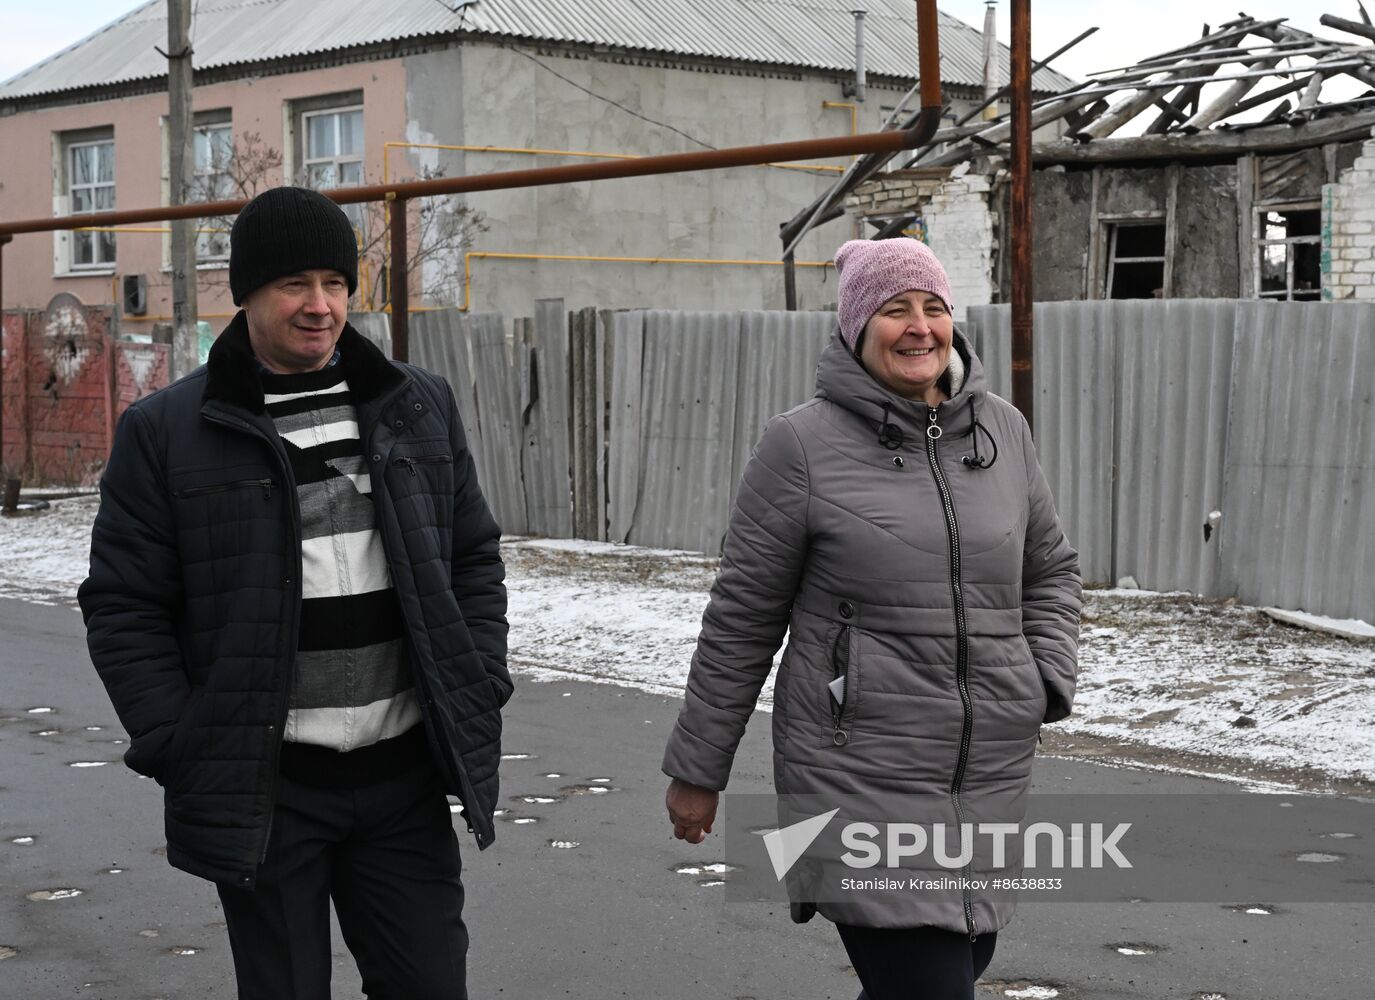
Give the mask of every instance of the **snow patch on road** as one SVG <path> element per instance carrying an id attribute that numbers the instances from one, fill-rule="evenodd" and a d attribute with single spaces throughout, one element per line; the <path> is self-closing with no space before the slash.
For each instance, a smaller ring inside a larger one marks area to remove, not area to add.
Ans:
<path id="1" fill-rule="evenodd" d="M 31 901 L 54 901 L 72 898 L 82 895 L 84 890 L 73 888 L 60 888 L 54 889 L 37 890 L 26 894 L 26 898 Z"/>

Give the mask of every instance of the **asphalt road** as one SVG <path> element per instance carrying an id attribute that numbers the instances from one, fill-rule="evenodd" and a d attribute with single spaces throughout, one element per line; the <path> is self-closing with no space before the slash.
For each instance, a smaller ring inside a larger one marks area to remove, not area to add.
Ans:
<path id="1" fill-rule="evenodd" d="M 821 919 L 797 927 L 776 904 L 728 902 L 717 878 L 674 870 L 722 860 L 719 838 L 695 848 L 673 840 L 663 817 L 659 753 L 677 708 L 673 700 L 596 683 L 526 683 L 508 708 L 506 752 L 529 755 L 503 764 L 504 815 L 495 847 L 480 854 L 462 831 L 471 934 L 470 987 L 474 999 L 659 997 L 668 1000 L 852 999 L 859 988 L 831 926 Z M 0 998 L 217 999 L 234 997 L 230 956 L 215 893 L 209 884 L 169 868 L 162 856 L 161 790 L 121 766 L 124 735 L 86 658 L 80 616 L 72 610 L 0 600 Z M 1037 787 L 1049 791 L 1161 793 L 1160 852 L 1197 852 L 1236 870 L 1234 895 L 1193 902 L 1026 903 L 1003 935 L 986 979 L 989 995 L 1050 996 L 1027 986 L 1053 987 L 1067 1000 L 1184 998 L 1366 1000 L 1375 996 L 1375 883 L 1351 889 L 1358 903 L 1297 903 L 1311 867 L 1293 862 L 1297 852 L 1328 850 L 1366 860 L 1375 846 L 1375 804 L 1295 795 L 1266 797 L 1286 822 L 1256 823 L 1246 842 L 1222 844 L 1197 822 L 1189 794 L 1231 789 L 1188 778 L 1046 758 L 1038 764 Z M 766 719 L 754 720 L 738 758 L 732 791 L 769 791 Z M 358 997 L 357 976 L 341 944 L 336 944 L 335 997 Z M 79 888 L 81 895 L 32 900 L 29 894 Z M 1243 913 L 1253 903 L 1270 903 L 1271 914 Z M 1337 842 L 1321 836 L 1337 830 L 1357 835 Z M 612 789 L 598 795 L 577 790 L 596 783 Z"/>

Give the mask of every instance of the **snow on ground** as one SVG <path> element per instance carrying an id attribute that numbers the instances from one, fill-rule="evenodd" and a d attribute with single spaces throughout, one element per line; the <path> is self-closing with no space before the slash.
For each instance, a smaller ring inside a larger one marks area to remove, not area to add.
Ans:
<path id="1" fill-rule="evenodd" d="M 1087 591 L 1081 645 L 1081 673 L 1074 717 L 1055 727 L 1069 734 L 1277 768 L 1314 770 L 1339 778 L 1375 781 L 1375 642 L 1350 640 L 1277 623 L 1255 608 L 1176 594 L 1131 590 Z M 716 562 L 696 554 L 576 541 L 507 538 L 502 546 L 509 576 L 512 670 L 533 680 L 573 678 L 630 685 L 668 695 L 682 691 Z M 75 589 L 86 573 L 90 523 L 97 506 L 94 497 L 56 501 L 45 514 L 0 519 L 0 595 L 49 604 L 74 604 Z M 765 686 L 760 705 L 770 706 L 772 685 Z"/>
<path id="2" fill-rule="evenodd" d="M 1080 678 L 1074 716 L 1061 725 L 1067 730 L 1219 757 L 1249 760 L 1285 768 L 1312 767 L 1332 775 L 1369 780 L 1375 777 L 1375 643 L 1353 641 L 1275 623 L 1256 608 L 1176 594 L 1091 590 L 1087 592 L 1081 636 Z"/>
<path id="3" fill-rule="evenodd" d="M 54 501 L 48 511 L 0 518 L 0 595 L 48 605 L 75 604 L 76 589 L 87 575 L 91 525 L 98 506 L 98 496 L 89 495 L 76 498 Z"/>
<path id="4" fill-rule="evenodd" d="M 503 551 L 508 574 L 511 665 L 539 679 L 576 678 L 629 685 L 658 693 L 677 695 L 683 691 L 708 592 L 716 571 L 716 560 L 698 554 L 582 541 L 569 542 L 540 539 L 507 539 Z M 772 674 L 761 691 L 760 708 L 771 709 L 773 681 Z"/>
<path id="5" fill-rule="evenodd" d="M 1375 626 L 1358 619 L 1340 619 L 1271 607 L 1261 609 L 1266 615 L 1280 622 L 1297 625 L 1317 631 L 1326 632 L 1347 638 L 1360 639 L 1375 639 Z"/>

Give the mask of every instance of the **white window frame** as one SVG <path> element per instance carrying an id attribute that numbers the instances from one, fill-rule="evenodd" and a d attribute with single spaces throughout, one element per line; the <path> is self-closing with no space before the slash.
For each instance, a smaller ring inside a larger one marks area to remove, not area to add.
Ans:
<path id="1" fill-rule="evenodd" d="M 112 193 L 112 206 L 107 209 L 90 209 L 94 211 L 113 211 L 116 187 L 113 177 L 115 164 L 115 141 L 113 135 L 105 138 L 63 142 L 62 149 L 65 184 L 64 191 L 70 214 L 77 214 L 75 193 L 79 188 L 91 192 L 91 205 L 95 205 L 95 191 L 108 188 Z M 66 265 L 71 272 L 99 271 L 108 272 L 116 267 L 117 248 L 114 234 L 74 231 L 70 237 Z M 77 184 L 75 165 L 76 152 L 80 149 L 108 146 L 110 151 L 112 178 L 109 182 L 95 181 Z M 91 240 L 91 261 L 78 263 L 78 248 L 83 240 Z M 108 237 L 109 247 L 109 260 L 105 259 L 102 253 L 103 241 L 100 237 Z"/>
<path id="2" fill-rule="evenodd" d="M 228 260 L 230 250 L 228 233 L 198 231 L 196 235 L 196 254 L 198 263 L 220 263 Z M 193 165 L 193 181 L 197 194 L 208 200 L 218 200 L 215 179 L 219 176 L 230 177 L 225 164 L 221 165 L 222 169 L 214 169 L 216 165 L 213 161 L 204 165 L 197 160 Z M 229 140 L 229 154 L 232 159 L 234 146 L 232 119 L 224 119 L 193 125 L 193 131 L 197 137 L 220 131 L 227 132 Z M 230 220 L 226 218 L 206 218 L 198 221 L 198 230 L 227 228 Z M 198 155 L 199 142 L 193 139 L 193 155 Z M 225 199 L 232 197 L 233 191 L 223 192 Z M 213 141 L 207 141 L 207 147 L 213 151 Z"/>
<path id="3" fill-rule="evenodd" d="M 1253 269 L 1255 298 L 1277 301 L 1320 301 L 1322 294 L 1322 274 L 1320 265 L 1318 273 L 1318 286 L 1313 289 L 1300 289 L 1309 295 L 1302 299 L 1294 299 L 1295 246 L 1300 244 L 1316 246 L 1321 255 L 1321 202 L 1315 201 L 1277 203 L 1253 206 L 1255 212 L 1253 245 L 1250 264 Z M 1311 212 L 1317 213 L 1319 220 L 1319 231 L 1312 235 L 1288 236 L 1280 240 L 1265 238 L 1266 216 L 1271 213 Z M 1286 288 L 1282 291 L 1262 291 L 1263 272 L 1262 259 L 1268 246 L 1282 246 L 1286 247 Z"/>
<path id="4" fill-rule="evenodd" d="M 311 124 L 313 119 L 331 116 L 335 117 L 334 127 L 335 149 L 339 148 L 340 129 L 339 116 L 353 112 L 364 113 L 364 107 L 361 103 L 301 112 L 301 124 L 302 173 L 308 185 L 312 167 L 329 164 L 335 167 L 336 187 L 355 186 L 354 182 L 346 183 L 341 182 L 343 165 L 357 163 L 359 167 L 359 185 L 364 181 L 365 146 L 361 141 L 358 153 L 349 155 L 311 156 L 310 146 Z"/>

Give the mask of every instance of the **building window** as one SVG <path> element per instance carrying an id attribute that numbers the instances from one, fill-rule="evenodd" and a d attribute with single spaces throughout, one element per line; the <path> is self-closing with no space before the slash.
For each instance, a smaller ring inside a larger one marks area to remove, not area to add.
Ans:
<path id="1" fill-rule="evenodd" d="M 359 107 L 307 113 L 303 114 L 304 150 L 303 162 L 307 185 L 318 190 L 361 184 L 363 177 L 363 110 Z"/>
<path id="2" fill-rule="evenodd" d="M 192 200 L 199 201 L 227 200 L 233 197 L 235 188 L 231 168 L 234 150 L 231 124 L 228 120 L 196 125 L 193 131 L 194 173 L 192 184 Z M 197 257 L 199 261 L 222 261 L 229 257 L 228 218 L 211 218 L 198 220 Z"/>
<path id="3" fill-rule="evenodd" d="M 318 190 L 357 185 L 364 183 L 363 91 L 354 91 L 291 101 L 288 175 L 296 178 L 296 183 Z M 363 229 L 365 206 L 347 205 L 342 207 L 357 229 Z"/>
<path id="4" fill-rule="evenodd" d="M 70 215 L 113 210 L 115 206 L 114 149 L 113 137 L 94 141 L 69 142 L 66 147 L 65 164 L 67 179 L 67 193 Z M 111 232 L 76 231 L 71 234 L 71 250 L 70 265 L 72 269 L 111 268 L 115 263 L 116 246 L 115 235 Z"/>
<path id="5" fill-rule="evenodd" d="M 1274 207 L 1259 209 L 1257 222 L 1256 285 L 1258 297 L 1277 300 L 1314 301 L 1321 299 L 1321 210 L 1317 204 L 1292 207 Z"/>
<path id="6" fill-rule="evenodd" d="M 1165 297 L 1166 247 L 1164 222 L 1149 221 L 1109 224 L 1106 284 L 1106 297 L 1112 299 L 1144 299 Z"/>

